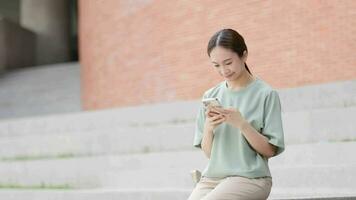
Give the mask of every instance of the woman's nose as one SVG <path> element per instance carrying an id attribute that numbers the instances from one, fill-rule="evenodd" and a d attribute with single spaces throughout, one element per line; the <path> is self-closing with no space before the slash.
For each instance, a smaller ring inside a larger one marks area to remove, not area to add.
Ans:
<path id="1" fill-rule="evenodd" d="M 225 74 L 229 74 L 230 73 L 230 69 L 224 66 L 222 66 L 221 71 L 221 72 Z"/>

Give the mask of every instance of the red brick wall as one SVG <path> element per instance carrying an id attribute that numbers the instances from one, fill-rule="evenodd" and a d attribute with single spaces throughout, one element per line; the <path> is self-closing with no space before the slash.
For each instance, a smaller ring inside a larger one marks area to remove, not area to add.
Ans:
<path id="1" fill-rule="evenodd" d="M 79 0 L 80 36 L 80 49 L 82 100 L 85 109 L 94 109 L 127 106 L 151 103 L 199 99 L 205 90 L 222 80 L 214 71 L 206 54 L 207 43 L 211 35 L 222 28 L 233 28 L 240 32 L 245 38 L 249 51 L 248 65 L 253 72 L 276 88 L 285 88 L 343 80 L 356 79 L 356 1 L 350 0 L 336 1 L 330 0 L 286 1 L 282 0 L 270 1 L 236 1 L 160 0 L 131 1 L 119 0 Z"/>

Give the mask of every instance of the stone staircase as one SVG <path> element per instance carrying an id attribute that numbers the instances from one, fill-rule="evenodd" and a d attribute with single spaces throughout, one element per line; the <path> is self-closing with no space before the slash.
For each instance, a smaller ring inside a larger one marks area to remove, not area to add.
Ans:
<path id="1" fill-rule="evenodd" d="M 0 123 L 0 189 L 0 199 L 18 200 L 23 199 L 49 200 L 66 199 L 70 200 L 87 199 L 123 199 L 147 200 L 172 199 L 187 199 L 194 185 L 189 172 L 193 169 L 203 170 L 208 160 L 201 151 L 192 147 L 195 118 L 200 101 L 188 101 L 105 110 L 43 114 L 29 117 L 13 118 L 1 118 Z M 356 137 L 354 120 L 356 116 L 356 81 L 346 81 L 330 84 L 289 89 L 280 91 L 283 108 L 283 118 L 287 148 L 284 153 L 270 160 L 270 165 L 273 178 L 273 188 L 270 199 L 356 199 L 356 181 L 354 181 L 356 164 L 356 157 L 353 155 L 356 149 Z"/>

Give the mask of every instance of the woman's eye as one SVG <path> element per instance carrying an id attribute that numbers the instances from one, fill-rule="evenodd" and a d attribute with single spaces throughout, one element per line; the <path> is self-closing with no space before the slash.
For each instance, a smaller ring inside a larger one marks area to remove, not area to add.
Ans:
<path id="1" fill-rule="evenodd" d="M 232 62 L 228 63 L 225 65 L 230 65 L 231 63 Z"/>
<path id="2" fill-rule="evenodd" d="M 216 66 L 216 68 L 220 66 L 218 65 L 214 65 L 215 68 Z"/>

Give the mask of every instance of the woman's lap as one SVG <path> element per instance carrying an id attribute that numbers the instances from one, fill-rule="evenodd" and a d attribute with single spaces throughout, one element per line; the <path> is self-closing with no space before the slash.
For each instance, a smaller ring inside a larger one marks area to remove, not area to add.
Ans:
<path id="1" fill-rule="evenodd" d="M 188 200 L 245 200 L 266 199 L 269 195 L 271 188 L 272 184 L 272 180 L 270 177 L 253 179 L 237 176 L 232 176 L 221 179 L 215 178 L 202 177 L 202 178 L 198 183 L 191 194 Z"/>

